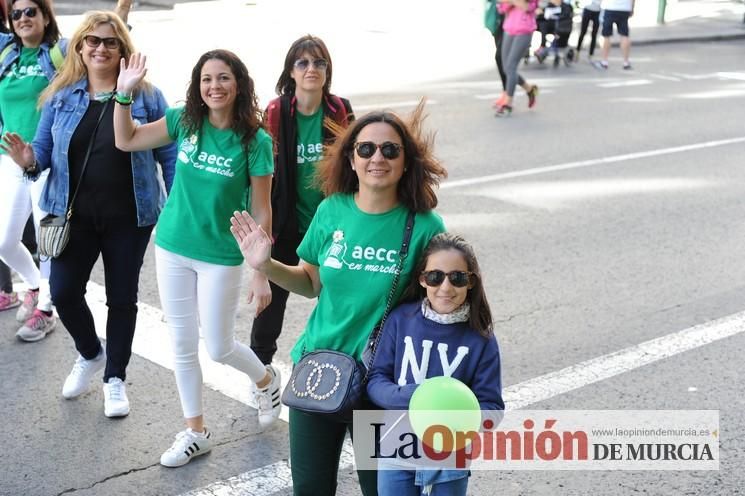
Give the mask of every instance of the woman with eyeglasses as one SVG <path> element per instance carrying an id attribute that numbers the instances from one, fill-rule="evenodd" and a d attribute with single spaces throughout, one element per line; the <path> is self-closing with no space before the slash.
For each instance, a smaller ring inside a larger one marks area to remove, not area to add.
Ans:
<path id="1" fill-rule="evenodd" d="M 299 265 L 287 265 L 270 257 L 272 239 L 246 212 L 236 212 L 232 218 L 232 231 L 248 263 L 257 270 L 266 274 L 271 281 L 289 291 L 318 300 L 304 331 L 291 351 L 292 359 L 296 364 L 303 354 L 319 349 L 336 350 L 360 359 L 370 332 L 382 317 L 398 263 L 398 257 L 409 211 L 416 213 L 408 256 L 404 260 L 394 302 L 411 280 L 415 265 L 431 237 L 444 231 L 443 221 L 433 210 L 437 203 L 435 187 L 447 173 L 432 153 L 432 139 L 422 135 L 422 120 L 424 105 L 422 101 L 407 123 L 394 113 L 387 111 L 372 112 L 350 124 L 327 151 L 319 168 L 320 189 L 326 197 L 320 204 L 297 250 Z M 352 425 L 337 422 L 322 415 L 312 415 L 291 408 L 289 412 L 291 466 L 294 495 L 335 495 L 339 461 L 345 434 L 352 429 Z M 377 484 L 375 471 L 358 471 L 362 494 L 375 496 Z"/>
<path id="2" fill-rule="evenodd" d="M 307 34 L 293 42 L 286 55 L 283 69 L 276 86 L 278 97 L 270 102 L 265 112 L 266 122 L 275 144 L 275 170 L 272 195 L 273 258 L 288 265 L 296 265 L 299 261 L 296 252 L 298 246 L 308 228 L 323 195 L 314 180 L 318 162 L 323 158 L 323 148 L 332 144 L 335 137 L 325 120 L 344 128 L 355 119 L 349 100 L 331 94 L 332 64 L 328 49 L 320 38 Z M 251 347 L 265 364 L 270 364 L 277 349 L 277 339 L 281 333 L 288 292 L 271 282 L 272 302 L 253 322 L 251 334 Z"/>
<path id="3" fill-rule="evenodd" d="M 33 139 L 40 117 L 38 99 L 63 63 L 68 45 L 68 39 L 61 39 L 50 0 L 11 0 L 2 4 L 10 24 L 10 33 L 0 33 L 0 125 L 4 132 L 16 133 L 27 142 Z M 7 154 L 0 150 L 0 213 L 0 258 L 19 274 L 29 288 L 16 314 L 17 320 L 23 324 L 15 335 L 23 341 L 39 341 L 56 328 L 57 319 L 54 315 L 49 289 L 49 261 L 42 261 L 39 270 L 29 252 L 21 242 L 24 227 L 31 213 L 36 227 L 45 214 L 39 207 L 40 196 L 49 173 L 45 172 L 33 183 L 24 180 L 22 172 Z M 0 310 L 18 306 L 18 295 L 11 291 L 0 290 Z M 126 20 L 131 0 L 119 0 L 116 13 Z"/>
<path id="4" fill-rule="evenodd" d="M 70 40 L 70 50 L 62 68 L 41 96 L 41 117 L 33 143 L 29 145 L 19 133 L 6 133 L 1 147 L 31 178 L 49 170 L 49 175 L 41 196 L 40 207 L 51 215 L 64 216 L 69 206 L 72 210 L 69 242 L 60 256 L 51 260 L 50 282 L 52 298 L 63 323 L 73 339 L 79 355 L 62 388 L 63 398 L 72 399 L 86 392 L 94 375 L 103 370 L 104 414 L 108 417 L 125 416 L 131 411 L 124 384 L 136 323 L 138 281 L 145 251 L 165 198 L 162 183 L 170 190 L 174 172 L 175 146 L 165 143 L 153 150 L 130 153 L 118 150 L 114 144 L 113 101 L 121 59 L 128 57 L 135 51 L 126 26 L 113 12 L 93 11 L 87 13 Z M 86 285 L 99 254 L 103 259 L 107 310 L 105 351 L 96 334 L 93 317 L 85 299 Z M 133 90 L 128 105 L 134 118 L 142 124 L 158 120 L 165 114 L 167 104 L 161 92 L 147 82 L 140 82 Z M 156 161 L 163 170 L 162 178 Z"/>
<path id="5" fill-rule="evenodd" d="M 145 57 L 138 54 L 123 62 L 117 89 L 125 101 L 117 99 L 115 114 L 116 145 L 123 150 L 144 150 L 174 142 L 178 143 L 178 157 L 173 187 L 158 224 L 155 241 L 156 268 L 162 308 L 169 328 L 174 357 L 174 371 L 187 429 L 178 433 L 171 447 L 162 454 L 159 462 L 166 467 L 178 467 L 211 450 L 212 436 L 205 426 L 202 396 L 202 378 L 198 349 L 200 330 L 209 356 L 246 374 L 255 385 L 253 396 L 258 408 L 258 425 L 265 429 L 278 418 L 281 407 L 279 400 L 280 374 L 270 365 L 265 366 L 250 347 L 236 340 L 234 328 L 242 285 L 243 257 L 229 230 L 228 219 L 234 210 L 249 207 L 253 214 L 267 230 L 271 230 L 272 216 L 270 199 L 273 164 L 271 136 L 263 129 L 254 83 L 242 61 L 232 52 L 217 49 L 204 53 L 193 68 L 184 108 L 169 109 L 164 117 L 153 123 L 138 126 L 125 100 L 146 74 Z M 256 300 L 256 313 L 260 314 L 272 299 L 267 277 L 255 271 L 250 285 L 248 301 Z"/>

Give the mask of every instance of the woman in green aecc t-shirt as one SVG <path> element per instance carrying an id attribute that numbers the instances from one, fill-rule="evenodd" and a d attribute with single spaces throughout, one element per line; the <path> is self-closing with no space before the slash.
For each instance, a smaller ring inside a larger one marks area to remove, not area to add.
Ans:
<path id="1" fill-rule="evenodd" d="M 320 349 L 335 350 L 360 358 L 370 331 L 382 316 L 396 270 L 408 212 L 416 212 L 408 256 L 404 260 L 394 301 L 398 299 L 410 280 L 416 264 L 430 239 L 444 230 L 443 221 L 433 210 L 437 203 L 434 187 L 447 172 L 432 155 L 432 139 L 420 136 L 423 101 L 407 123 L 391 111 L 373 112 L 352 123 L 327 152 L 319 168 L 321 187 L 326 199 L 322 201 L 297 251 L 300 261 L 298 266 L 288 266 L 270 258 L 271 240 L 263 226 L 259 226 L 246 212 L 234 214 L 232 230 L 249 265 L 266 274 L 274 283 L 290 291 L 309 297 L 319 297 L 303 333 L 291 353 L 294 363 L 305 353 Z M 289 413 L 291 470 L 295 495 L 331 495 L 335 493 L 338 464 L 345 434 L 353 425 L 335 422 L 322 415 L 307 414 L 291 408 Z M 361 470 L 358 474 L 363 495 L 377 494 L 376 472 Z"/>
<path id="2" fill-rule="evenodd" d="M 226 50 L 213 50 L 202 55 L 193 70 L 184 108 L 168 109 L 164 118 L 150 124 L 136 125 L 132 119 L 129 106 L 131 91 L 145 75 L 145 56 L 134 54 L 127 63 L 123 61 L 117 85 L 116 106 L 114 115 L 116 146 L 126 151 L 150 149 L 175 141 L 178 147 L 175 176 L 171 192 L 158 222 L 155 242 L 157 275 L 162 307 L 170 332 L 174 354 L 174 370 L 187 429 L 178 434 L 174 443 L 161 457 L 161 464 L 171 467 L 181 466 L 212 448 L 211 434 L 204 426 L 202 403 L 202 376 L 198 358 L 199 323 L 210 358 L 245 372 L 257 386 L 254 391 L 260 427 L 268 427 L 280 415 L 279 374 L 270 366 L 266 367 L 249 347 L 235 340 L 234 323 L 240 296 L 243 255 L 230 233 L 228 220 L 234 210 L 246 208 L 249 197 L 251 212 L 267 230 L 271 229 L 270 189 L 273 170 L 272 140 L 263 128 L 253 82 L 246 67 L 236 55 Z M 270 303 L 271 292 L 265 275 L 255 271 L 248 300 L 257 299 L 257 314 Z"/>

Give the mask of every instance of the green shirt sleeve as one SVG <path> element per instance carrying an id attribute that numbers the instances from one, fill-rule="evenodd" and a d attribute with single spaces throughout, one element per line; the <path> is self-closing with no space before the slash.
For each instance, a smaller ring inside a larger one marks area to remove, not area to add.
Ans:
<path id="1" fill-rule="evenodd" d="M 176 141 L 178 138 L 179 130 L 179 126 L 184 109 L 184 107 L 180 107 L 176 108 L 170 108 L 166 109 L 165 115 L 168 134 L 171 140 Z"/>
<path id="2" fill-rule="evenodd" d="M 259 129 L 251 143 L 248 160 L 249 166 L 249 176 L 264 176 L 273 174 L 274 170 L 274 161 L 272 140 L 268 133 L 262 129 Z"/>

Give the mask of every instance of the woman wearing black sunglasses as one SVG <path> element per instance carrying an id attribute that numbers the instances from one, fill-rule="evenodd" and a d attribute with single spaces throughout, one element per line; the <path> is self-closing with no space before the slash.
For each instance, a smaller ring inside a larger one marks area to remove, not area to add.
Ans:
<path id="1" fill-rule="evenodd" d="M 245 212 L 233 214 L 232 231 L 248 263 L 282 288 L 310 298 L 318 297 L 318 303 L 291 353 L 295 364 L 304 353 L 320 349 L 340 351 L 360 359 L 370 332 L 382 316 L 396 269 L 408 212 L 416 213 L 408 257 L 404 260 L 395 299 L 399 297 L 414 273 L 414 266 L 431 237 L 444 231 L 443 221 L 432 209 L 438 204 L 434 187 L 447 173 L 432 154 L 432 139 L 422 136 L 421 126 L 424 106 L 422 101 L 407 123 L 391 111 L 373 112 L 350 124 L 327 151 L 319 170 L 321 190 L 325 196 L 297 250 L 299 265 L 287 265 L 270 257 L 271 237 Z M 352 430 L 351 424 L 338 423 L 321 415 L 310 415 L 291 408 L 289 414 L 293 488 L 295 495 L 335 495 L 338 465 L 345 433 Z M 359 477 L 363 495 L 377 495 L 375 471 L 359 471 Z"/>
<path id="2" fill-rule="evenodd" d="M 69 41 L 61 38 L 50 0 L 12 0 L 3 4 L 10 26 L 10 33 L 0 33 L 0 124 L 4 132 L 15 132 L 26 142 L 33 140 L 40 116 L 37 104 L 39 96 L 63 64 Z M 32 184 L 24 180 L 21 170 L 9 156 L 0 151 L 0 219 L 0 258 L 21 275 L 29 290 L 16 314 L 17 320 L 23 324 L 15 336 L 24 341 L 39 341 L 56 328 L 57 320 L 53 313 L 48 281 L 50 268 L 49 262 L 41 262 L 40 271 L 35 264 L 31 254 L 20 241 L 26 221 L 32 213 L 36 227 L 45 214 L 38 205 L 48 173 L 43 174 Z M 16 304 L 17 295 L 0 291 L 0 310 Z M 121 0 L 117 7 L 117 15 L 126 19 L 131 1 Z"/>
<path id="3" fill-rule="evenodd" d="M 139 272 L 152 230 L 165 199 L 162 181 L 169 190 L 173 179 L 176 150 L 174 145 L 166 144 L 154 150 L 129 153 L 118 150 L 114 144 L 113 99 L 122 58 L 128 57 L 135 51 L 126 26 L 113 12 L 89 11 L 70 40 L 70 51 L 61 70 L 41 96 L 43 107 L 33 143 L 29 144 L 17 133 L 6 133 L 1 146 L 32 178 L 47 170 L 51 171 L 41 196 L 40 207 L 56 216 L 62 216 L 73 206 L 68 244 L 59 256 L 51 261 L 50 285 L 52 297 L 61 319 L 74 341 L 78 356 L 62 388 L 63 398 L 72 399 L 87 392 L 92 378 L 103 370 L 104 414 L 108 417 L 123 417 L 131 411 L 124 384 L 136 325 Z M 93 317 L 85 299 L 86 285 L 99 255 L 103 260 L 108 312 L 105 350 L 97 335 Z M 162 93 L 147 82 L 140 82 L 127 102 L 135 119 L 144 124 L 164 116 L 167 105 Z"/>
<path id="4" fill-rule="evenodd" d="M 314 180 L 317 164 L 323 157 L 323 148 L 333 143 L 334 135 L 323 120 L 327 119 L 344 128 L 355 118 L 348 100 L 331 94 L 332 64 L 328 49 L 320 38 L 310 35 L 306 35 L 293 42 L 285 57 L 284 68 L 275 87 L 279 97 L 270 102 L 266 110 L 266 122 L 274 142 L 275 171 L 272 191 L 273 232 L 274 242 L 271 257 L 285 264 L 294 265 L 298 263 L 297 248 L 309 226 L 323 195 Z M 288 292 L 271 282 L 272 303 L 254 320 L 251 335 L 251 347 L 264 364 L 270 364 L 277 349 L 277 341 L 282 328 Z"/>

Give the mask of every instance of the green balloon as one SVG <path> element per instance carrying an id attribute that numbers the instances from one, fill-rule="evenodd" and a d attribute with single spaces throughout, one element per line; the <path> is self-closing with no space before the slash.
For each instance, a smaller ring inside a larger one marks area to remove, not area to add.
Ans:
<path id="1" fill-rule="evenodd" d="M 450 430 L 453 440 L 456 432 L 478 431 L 480 426 L 481 418 L 480 406 L 476 397 L 469 387 L 457 379 L 450 377 L 441 376 L 426 379 L 416 389 L 411 398 L 409 405 L 409 419 L 414 431 L 419 438 L 426 442 L 425 431 L 433 425 L 443 426 Z M 431 446 L 441 452 L 443 448 L 443 436 L 435 435 Z"/>

